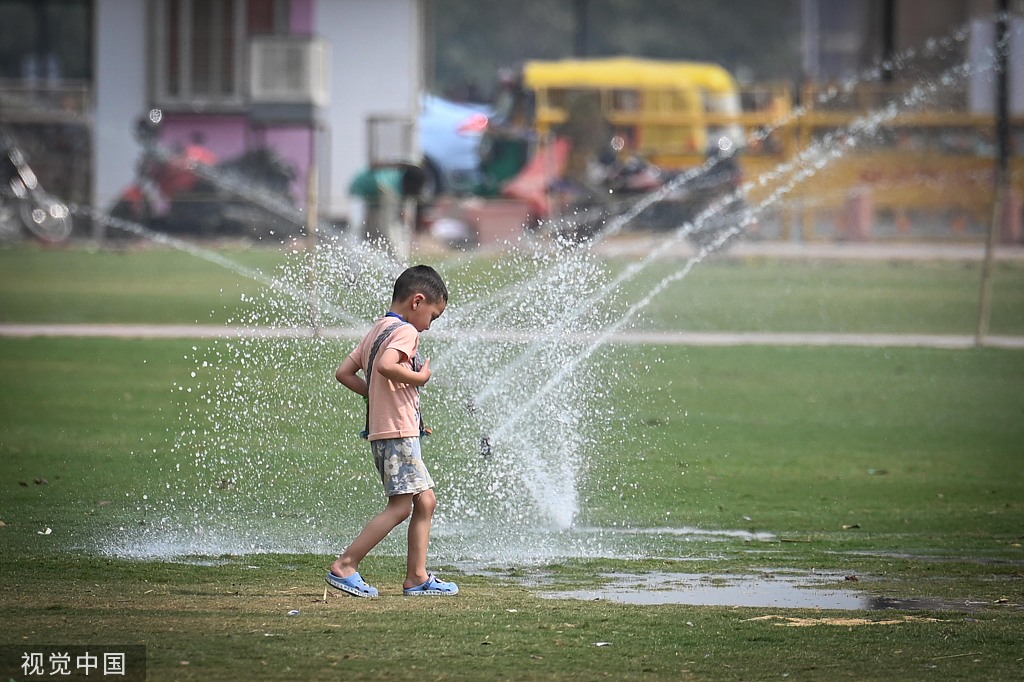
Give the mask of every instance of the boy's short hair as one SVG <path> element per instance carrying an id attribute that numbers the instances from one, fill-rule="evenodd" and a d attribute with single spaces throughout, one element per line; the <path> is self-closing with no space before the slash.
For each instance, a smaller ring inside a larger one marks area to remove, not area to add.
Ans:
<path id="1" fill-rule="evenodd" d="M 431 303 L 443 300 L 446 304 L 448 300 L 448 290 L 440 275 L 431 267 L 426 265 L 416 265 L 405 270 L 395 281 L 392 303 L 405 300 L 416 293 L 423 293 Z"/>

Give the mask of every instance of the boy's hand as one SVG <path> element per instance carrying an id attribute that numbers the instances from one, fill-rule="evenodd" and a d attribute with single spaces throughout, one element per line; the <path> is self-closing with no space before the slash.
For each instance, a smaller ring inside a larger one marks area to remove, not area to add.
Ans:
<path id="1" fill-rule="evenodd" d="M 403 356 L 396 350 L 390 348 L 385 350 L 377 360 L 374 366 L 374 371 L 393 381 L 417 387 L 422 386 L 431 378 L 432 374 L 429 365 L 429 359 L 425 360 L 423 366 L 417 371 L 408 365 L 401 362 Z"/>

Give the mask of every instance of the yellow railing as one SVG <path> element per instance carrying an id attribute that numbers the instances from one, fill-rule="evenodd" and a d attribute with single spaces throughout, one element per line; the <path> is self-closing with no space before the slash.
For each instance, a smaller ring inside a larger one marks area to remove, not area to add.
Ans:
<path id="1" fill-rule="evenodd" d="M 690 169 L 704 163 L 715 131 L 742 131 L 747 143 L 740 159 L 753 204 L 772 198 L 786 237 L 799 228 L 805 238 L 814 238 L 819 216 L 831 220 L 849 213 L 854 203 L 860 219 L 881 215 L 901 226 L 917 218 L 934 223 L 946 222 L 954 233 L 965 224 L 984 225 L 990 221 L 994 199 L 995 117 L 969 112 L 963 87 L 929 94 L 929 105 L 891 115 L 889 107 L 900 104 L 913 89 L 906 83 L 868 83 L 849 88 L 827 84 L 809 85 L 796 94 L 786 84 L 761 84 L 739 88 L 730 79 L 726 89 L 731 100 L 741 102 L 740 113 L 707 112 L 701 88 L 692 85 L 675 90 L 622 73 L 589 70 L 592 81 L 536 82 L 535 130 L 544 140 L 566 121 L 567 90 L 570 86 L 597 94 L 604 117 L 624 142 L 623 155 L 638 154 L 669 170 Z M 1024 116 L 1011 120 L 1015 148 L 1011 162 L 1013 192 L 1024 196 Z M 549 65 L 552 80 L 566 64 Z M 885 122 L 870 125 L 871 117 L 876 115 Z M 636 64 L 627 60 L 623 64 L 635 69 Z"/>
<path id="2" fill-rule="evenodd" d="M 793 175 L 779 172 L 783 168 L 801 163 L 799 155 L 817 142 L 826 151 L 833 147 L 842 150 L 837 158 L 829 157 L 818 170 L 812 158 L 802 161 L 812 172 L 787 188 L 782 213 L 784 237 L 800 226 L 804 238 L 813 239 L 816 218 L 823 213 L 843 213 L 853 200 L 869 200 L 872 211 L 886 214 L 898 225 L 909 226 L 912 216 L 928 214 L 929 220 L 944 222 L 954 234 L 970 223 L 984 225 L 991 219 L 995 182 L 995 117 L 970 113 L 960 102 L 943 102 L 953 110 L 904 112 L 856 140 L 848 139 L 854 125 L 907 89 L 890 86 L 834 98 L 819 106 L 817 94 L 827 89 L 805 90 L 801 101 L 813 103 L 800 113 L 752 111 L 728 119 L 744 128 L 749 144 L 741 159 L 753 203 L 766 199 Z M 1024 148 L 1011 149 L 1011 189 L 1024 196 Z M 1024 145 L 1024 117 L 1014 117 L 1011 121 L 1011 144 Z M 704 121 L 716 125 L 724 121 L 708 114 Z"/>

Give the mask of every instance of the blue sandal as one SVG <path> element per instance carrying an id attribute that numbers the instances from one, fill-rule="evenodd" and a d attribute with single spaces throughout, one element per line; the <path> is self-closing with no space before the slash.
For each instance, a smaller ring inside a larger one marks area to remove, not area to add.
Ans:
<path id="1" fill-rule="evenodd" d="M 366 583 L 358 572 L 346 578 L 339 577 L 328 571 L 326 578 L 326 582 L 332 587 L 352 596 L 367 598 L 374 598 L 378 596 L 378 590 Z"/>
<path id="2" fill-rule="evenodd" d="M 428 580 L 422 584 L 411 588 L 404 588 L 404 596 L 453 596 L 459 593 L 459 587 L 453 582 L 447 582 L 439 580 L 432 574 L 428 574 Z"/>

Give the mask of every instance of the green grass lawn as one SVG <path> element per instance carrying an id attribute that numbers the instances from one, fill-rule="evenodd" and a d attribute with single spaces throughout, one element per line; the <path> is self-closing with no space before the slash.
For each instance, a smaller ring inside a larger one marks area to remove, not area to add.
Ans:
<path id="1" fill-rule="evenodd" d="M 514 564 L 475 573 L 457 561 L 444 574 L 459 581 L 464 594 L 449 600 L 407 600 L 397 595 L 404 569 L 398 541 L 363 563 L 385 596 L 373 602 L 328 596 L 320 579 L 330 553 L 264 554 L 141 561 L 98 553 L 105 541 L 153 521 L 147 502 L 173 494 L 220 496 L 207 506 L 272 529 L 280 519 L 261 518 L 250 497 L 294 490 L 291 501 L 339 524 L 357 524 L 380 505 L 356 432 L 361 417 L 353 402 L 281 412 L 294 418 L 275 430 L 285 438 L 271 469 L 280 478 L 247 488 L 181 485 L 176 479 L 214 475 L 174 461 L 190 423 L 182 419 L 184 401 L 204 414 L 203 398 L 187 394 L 199 360 L 227 352 L 214 340 L 0 339 L 0 577 L 0 645 L 145 643 L 150 679 L 447 679 L 456 680 L 637 679 L 1015 679 L 1023 663 L 1018 641 L 1024 624 L 1024 475 L 1020 466 L 1024 433 L 1024 352 L 896 348 L 712 348 L 608 346 L 595 359 L 629 371 L 627 380 L 605 386 L 612 405 L 581 484 L 580 524 L 601 527 L 695 527 L 772 533 L 770 540 L 698 539 L 663 547 L 653 538 L 641 556 Z M 974 270 L 960 264 L 810 264 L 762 262 L 705 264 L 647 312 L 655 328 L 971 333 Z M 0 306 L 6 321 L 75 321 L 76 305 L 89 310 L 89 321 L 183 322 L 230 319 L 240 293 L 259 286 L 192 258 L 158 251 L 112 254 L 1 250 Z M 933 600 L 942 607 L 887 612 L 627 604 L 543 598 L 544 585 L 601 588 L 607 573 L 696 573 L 718 575 L 812 570 L 837 576 L 835 587 L 886 597 Z M 455 450 L 442 422 L 430 453 L 443 506 L 446 488 L 471 476 L 479 455 Z M 1001 265 L 993 332 L 1020 333 L 1021 271 Z M 281 256 L 246 252 L 235 256 L 270 272 Z M 349 343 L 337 340 L 316 352 L 327 359 L 347 350 Z M 473 264 L 452 264 L 453 282 L 472 278 Z M 190 268 L 196 283 L 177 287 L 177 273 Z M 136 295 L 131 284 L 141 278 L 153 296 Z M 262 370 L 270 382 L 280 367 Z M 444 399 L 443 383 L 429 399 Z"/>
<path id="2" fill-rule="evenodd" d="M 31 246 L 0 247 L 0 322 L 91 323 L 223 323 L 238 316 L 242 294 L 258 292 L 262 285 L 244 273 L 251 272 L 273 273 L 284 259 L 277 249 L 238 249 L 203 252 L 237 266 L 243 275 L 192 254 L 160 248 L 139 248 L 122 251 L 91 251 L 75 249 L 42 249 Z"/>
<path id="3" fill-rule="evenodd" d="M 962 262 L 862 262 L 753 259 L 737 260 L 724 256 L 698 265 L 689 276 L 673 284 L 642 313 L 639 325 L 654 329 L 703 331 L 839 332 L 941 334 L 973 334 L 976 326 L 981 264 Z M 260 291 L 264 285 L 223 265 L 185 253 L 156 249 L 121 252 L 42 249 L 22 246 L 0 249 L 0 322 L 107 323 L 219 323 L 236 319 L 245 309 L 240 298 Z M 1008 262 L 996 266 L 990 333 L 1024 336 L 1024 264 Z M 438 264 L 449 279 L 456 303 L 462 289 L 479 296 L 501 283 L 503 277 L 513 282 L 524 274 L 515 268 L 495 268 L 491 257 L 476 259 L 448 258 Z M 274 276 L 284 264 L 297 258 L 274 249 L 237 249 L 211 252 L 236 267 Z M 620 299 L 631 300 L 682 265 L 673 261 L 658 261 L 622 288 Z M 612 262 L 609 271 L 618 272 L 624 263 Z"/>
<path id="4" fill-rule="evenodd" d="M 980 281 L 980 264 L 957 262 L 874 262 L 753 260 L 743 261 L 720 259 L 697 266 L 686 278 L 670 286 L 646 311 L 646 323 L 653 328 L 713 331 L 973 334 L 976 328 Z M 1024 263 L 999 263 L 996 269 L 990 330 L 992 334 L 1024 335 Z M 643 292 L 650 281 L 670 273 L 671 265 L 658 262 L 636 288 Z"/>

